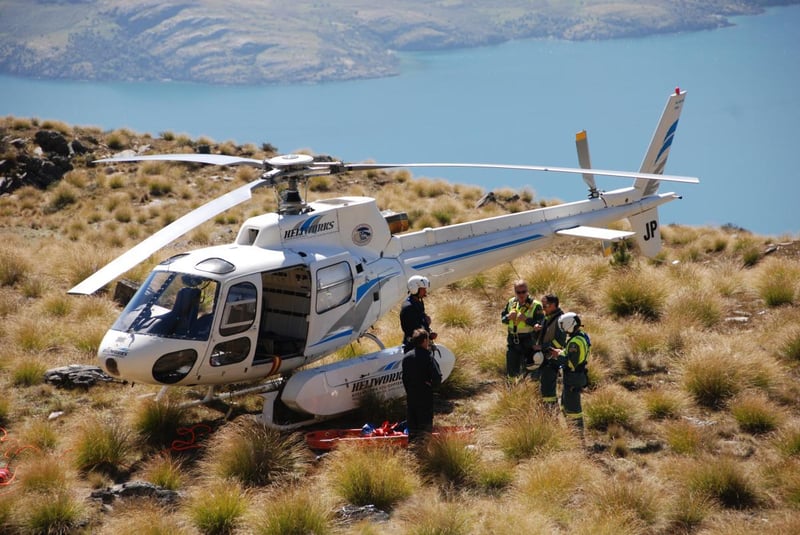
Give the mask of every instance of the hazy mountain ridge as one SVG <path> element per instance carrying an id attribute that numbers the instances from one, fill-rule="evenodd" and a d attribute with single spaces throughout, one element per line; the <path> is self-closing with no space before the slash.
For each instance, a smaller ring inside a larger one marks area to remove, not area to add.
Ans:
<path id="1" fill-rule="evenodd" d="M 487 7 L 475 0 L 428 2 L 411 0 L 398 4 L 380 1 L 350 0 L 335 3 L 321 2 L 286 5 L 275 1 L 233 0 L 224 4 L 213 0 L 189 0 L 169 5 L 148 0 L 34 0 L 9 0 L 0 7 L 0 72 L 21 76 L 87 80 L 171 80 L 231 84 L 310 82 L 379 77 L 397 74 L 400 65 L 394 51 L 430 50 L 479 46 L 520 38 L 603 39 L 716 28 L 729 25 L 729 16 L 760 13 L 764 6 L 795 4 L 798 0 L 730 0 L 669 2 L 657 0 L 643 2 L 594 0 L 578 3 L 508 0 Z"/>

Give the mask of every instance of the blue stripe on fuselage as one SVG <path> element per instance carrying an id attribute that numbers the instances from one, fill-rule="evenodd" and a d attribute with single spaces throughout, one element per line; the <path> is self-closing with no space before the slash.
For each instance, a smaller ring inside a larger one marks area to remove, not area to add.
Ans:
<path id="1" fill-rule="evenodd" d="M 526 237 L 488 247 L 486 247 L 454 255 L 440 259 L 422 263 L 410 266 L 416 269 L 422 269 L 445 263 L 447 263 L 462 259 L 513 246 L 530 241 L 534 241 L 543 237 L 540 233 Z"/>

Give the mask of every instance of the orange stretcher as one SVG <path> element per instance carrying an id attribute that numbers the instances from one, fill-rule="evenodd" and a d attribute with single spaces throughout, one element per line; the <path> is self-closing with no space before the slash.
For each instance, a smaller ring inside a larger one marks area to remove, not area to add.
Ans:
<path id="1" fill-rule="evenodd" d="M 313 431 L 306 433 L 305 438 L 306 443 L 311 449 L 329 451 L 341 443 L 346 443 L 366 445 L 389 445 L 399 447 L 408 447 L 408 437 L 407 430 L 401 425 L 384 422 L 380 427 L 374 428 L 368 424 L 361 428 L 345 429 L 330 429 Z M 452 426 L 434 427 L 432 435 L 436 435 L 448 433 L 472 433 L 474 428 Z"/>

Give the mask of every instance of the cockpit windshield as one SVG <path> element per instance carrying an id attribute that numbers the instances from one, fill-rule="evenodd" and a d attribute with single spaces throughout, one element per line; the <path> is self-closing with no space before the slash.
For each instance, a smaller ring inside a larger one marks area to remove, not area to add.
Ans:
<path id="1" fill-rule="evenodd" d="M 130 301 L 112 328 L 122 332 L 149 334 L 173 338 L 207 340 L 209 336 L 217 297 L 218 283 L 210 279 L 194 275 L 164 271 L 155 271 L 149 276 Z"/>

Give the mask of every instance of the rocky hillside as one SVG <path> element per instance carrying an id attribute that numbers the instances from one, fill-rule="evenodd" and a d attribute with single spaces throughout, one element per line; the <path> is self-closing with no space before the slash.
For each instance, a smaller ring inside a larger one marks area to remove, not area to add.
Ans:
<path id="1" fill-rule="evenodd" d="M 588 0 L 580 3 L 508 0 L 488 4 L 474 0 L 452 2 L 347 0 L 340 2 L 284 2 L 253 0 L 192 0 L 166 3 L 149 0 L 6 0 L 0 4 L 0 72 L 20 76 L 85 80 L 173 80 L 228 84 L 313 82 L 387 76 L 399 72 L 395 51 L 429 50 L 478 46 L 520 38 L 603 39 L 715 28 L 731 24 L 730 16 L 759 13 L 765 5 L 794 4 L 797 0 L 631 1 Z"/>

